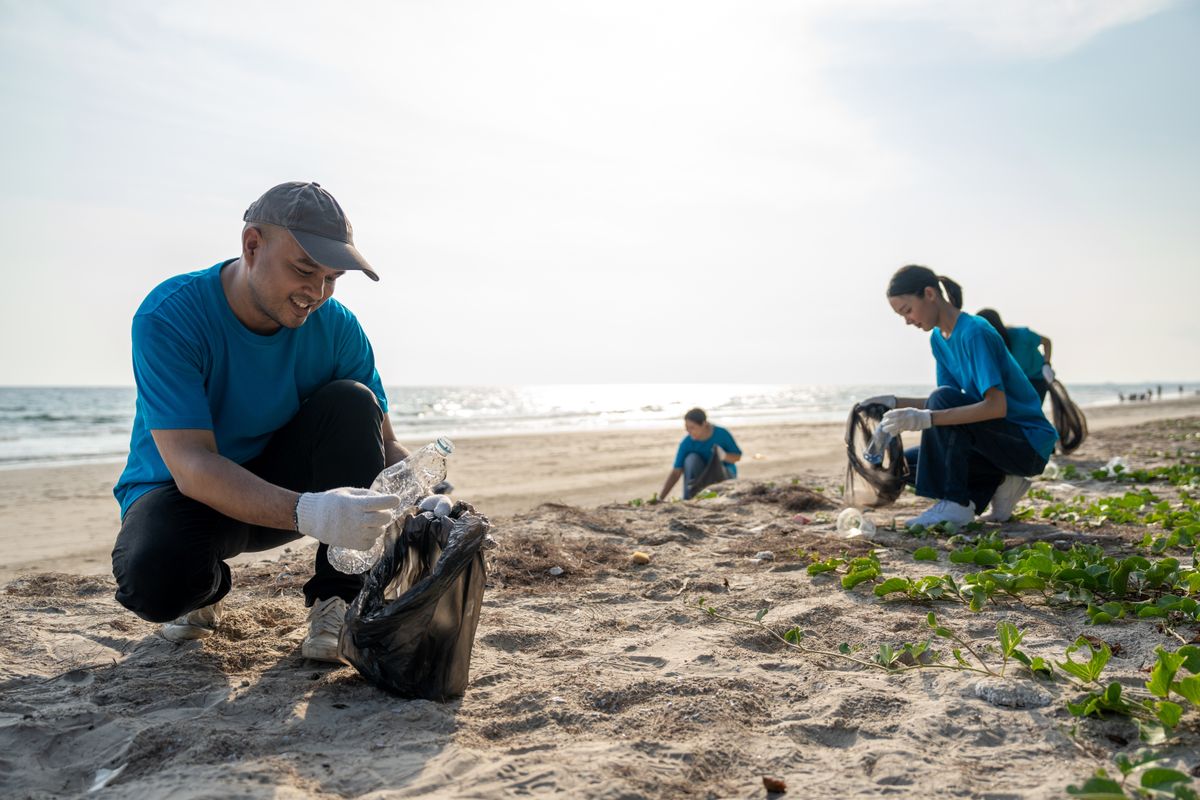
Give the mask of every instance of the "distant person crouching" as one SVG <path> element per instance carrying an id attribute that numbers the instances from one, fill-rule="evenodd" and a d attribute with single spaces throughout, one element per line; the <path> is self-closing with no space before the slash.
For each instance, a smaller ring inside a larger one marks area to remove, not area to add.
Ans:
<path id="1" fill-rule="evenodd" d="M 680 442 L 673 467 L 664 484 L 659 499 L 665 499 L 681 476 L 684 477 L 683 498 L 688 500 L 703 486 L 716 481 L 708 481 L 701 485 L 697 483 L 714 458 L 719 459 L 726 479 L 737 478 L 736 462 L 740 460 L 742 454 L 729 430 L 709 422 L 703 409 L 693 408 L 684 415 L 684 425 L 688 435 Z"/>

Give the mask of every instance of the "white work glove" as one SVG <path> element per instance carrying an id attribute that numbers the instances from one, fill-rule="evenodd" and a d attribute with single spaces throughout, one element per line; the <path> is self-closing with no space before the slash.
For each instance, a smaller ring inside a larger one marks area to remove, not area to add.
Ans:
<path id="1" fill-rule="evenodd" d="M 1046 363 L 1042 368 L 1042 375 L 1047 384 L 1052 384 L 1055 380 L 1055 373 L 1049 363 Z"/>
<path id="2" fill-rule="evenodd" d="M 449 516 L 453 506 L 453 501 L 445 495 L 441 494 L 434 494 L 425 498 L 419 503 L 418 508 L 422 512 L 427 511 L 432 512 L 435 517 L 443 518 Z"/>
<path id="3" fill-rule="evenodd" d="M 390 512 L 399 506 L 400 498 L 394 495 L 384 494 L 363 488 L 339 488 L 322 492 L 301 494 L 296 507 L 297 531 L 332 546 L 339 546 L 355 550 L 368 550 L 394 517 Z"/>
<path id="4" fill-rule="evenodd" d="M 895 409 L 897 402 L 896 396 L 891 394 L 875 396 L 859 402 L 859 406 L 878 405 L 882 405 L 890 409 Z"/>
<path id="5" fill-rule="evenodd" d="M 893 436 L 904 431 L 920 431 L 932 426 L 932 413 L 930 409 L 902 408 L 888 411 L 883 417 L 880 423 L 880 428 L 885 432 Z"/>

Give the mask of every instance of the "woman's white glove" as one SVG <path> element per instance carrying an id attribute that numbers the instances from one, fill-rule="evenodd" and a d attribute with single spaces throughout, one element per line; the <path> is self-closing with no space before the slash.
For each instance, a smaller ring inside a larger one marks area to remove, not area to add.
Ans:
<path id="1" fill-rule="evenodd" d="M 400 500 L 398 496 L 376 492 L 369 489 L 348 487 L 319 492 L 301 494 L 296 507 L 297 531 L 332 546 L 339 546 L 355 550 L 368 550 L 394 517 L 390 512 L 399 506 Z"/>
<path id="2" fill-rule="evenodd" d="M 1042 368 L 1042 375 L 1047 384 L 1052 384 L 1055 380 L 1055 373 L 1050 364 L 1046 363 Z"/>
<path id="3" fill-rule="evenodd" d="M 858 405 L 862 406 L 875 405 L 882 405 L 890 409 L 896 409 L 897 399 L 895 395 L 879 395 L 860 401 Z"/>
<path id="4" fill-rule="evenodd" d="M 903 431 L 920 431 L 932 426 L 932 411 L 928 409 L 906 408 L 889 410 L 883 417 L 880 423 L 880 428 L 885 432 L 891 435 L 895 435 Z"/>

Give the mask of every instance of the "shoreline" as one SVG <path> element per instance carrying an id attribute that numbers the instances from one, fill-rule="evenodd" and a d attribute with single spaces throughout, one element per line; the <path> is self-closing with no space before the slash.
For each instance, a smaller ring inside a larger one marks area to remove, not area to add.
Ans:
<path id="1" fill-rule="evenodd" d="M 670 469 L 675 449 L 684 434 L 680 429 L 660 429 L 519 434 L 464 439 L 452 460 L 450 474 L 456 497 L 469 501 L 496 521 L 550 502 L 586 507 L 646 499 L 659 490 Z M 6 558 L 0 565 L 0 583 L 24 573 L 51 570 L 77 574 L 107 574 L 110 569 L 109 555 L 119 527 L 119 514 L 111 489 L 123 466 L 124 458 L 116 462 L 0 469 L 0 543 Z M 759 480 L 800 477 L 817 485 L 838 485 L 845 470 L 844 422 L 794 422 L 739 425 L 732 430 L 745 455 L 738 468 L 741 478 Z M 1187 398 L 1091 408 L 1087 420 L 1092 431 L 1200 414 L 1200 398 Z M 232 563 L 249 563 L 277 557 L 285 548 L 238 556 Z M 284 547 L 305 546 L 302 539 Z"/>

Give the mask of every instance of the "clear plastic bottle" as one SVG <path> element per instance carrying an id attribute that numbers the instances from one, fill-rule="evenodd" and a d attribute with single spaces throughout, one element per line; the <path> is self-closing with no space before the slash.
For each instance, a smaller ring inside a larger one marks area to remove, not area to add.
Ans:
<path id="1" fill-rule="evenodd" d="M 867 462 L 877 466 L 882 464 L 884 456 L 893 436 L 884 431 L 882 427 L 877 427 L 864 453 L 863 457 Z"/>
<path id="2" fill-rule="evenodd" d="M 376 478 L 370 487 L 373 491 L 400 496 L 400 503 L 393 515 L 394 519 L 431 492 L 433 487 L 446 479 L 447 471 L 446 458 L 453 453 L 453 444 L 447 437 L 439 437 L 433 442 L 412 453 L 409 457 L 383 470 Z M 327 557 L 332 567 L 346 574 L 359 574 L 371 568 L 382 555 L 384 538 L 381 534 L 370 549 L 361 551 L 337 546 L 329 548 Z"/>

